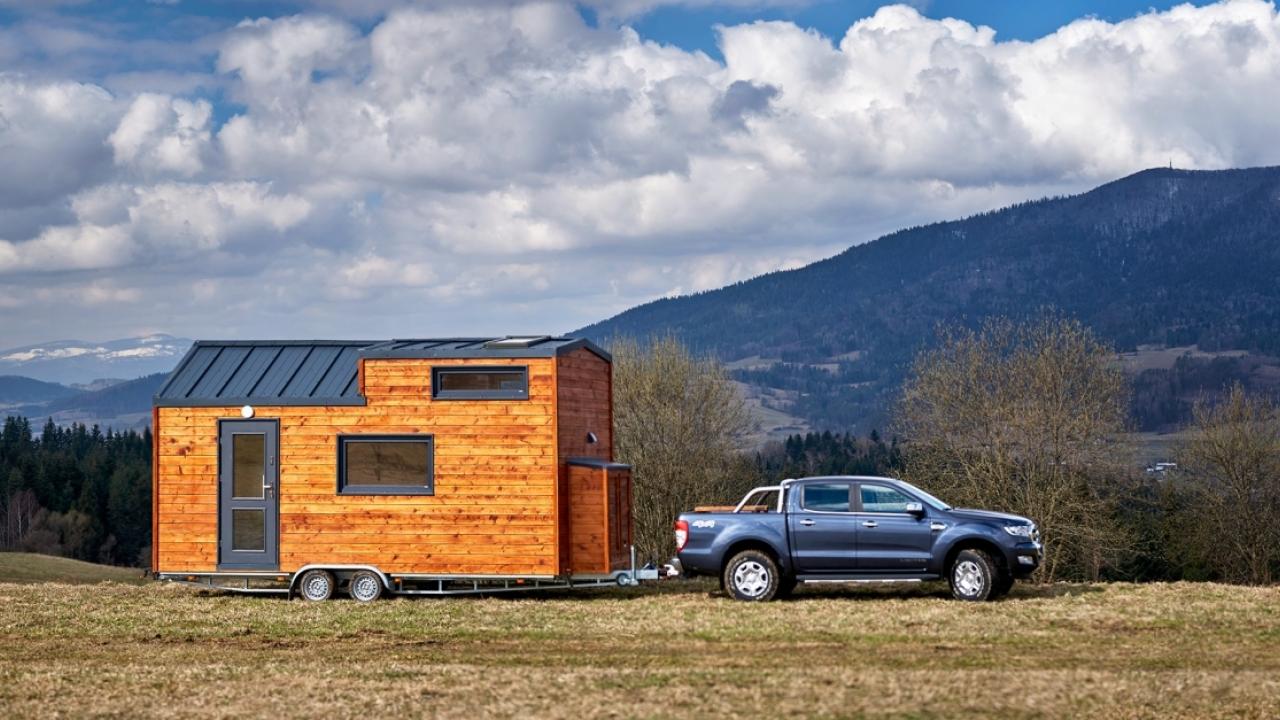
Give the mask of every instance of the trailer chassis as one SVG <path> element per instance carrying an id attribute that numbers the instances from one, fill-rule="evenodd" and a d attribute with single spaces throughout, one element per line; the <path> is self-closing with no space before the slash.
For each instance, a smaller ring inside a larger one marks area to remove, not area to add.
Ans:
<path id="1" fill-rule="evenodd" d="M 674 575 L 674 571 L 650 567 L 636 568 L 635 548 L 631 548 L 631 567 L 607 574 L 556 576 L 461 575 L 397 573 L 385 573 L 371 565 L 312 563 L 291 572 L 255 571 L 229 571 L 174 573 L 157 573 L 156 578 L 161 581 L 204 589 L 246 594 L 276 594 L 291 597 L 298 592 L 298 581 L 310 570 L 328 571 L 339 583 L 348 582 L 356 572 L 372 572 L 378 576 L 387 594 L 395 596 L 449 596 L 482 595 L 517 592 L 636 586 L 645 581 L 654 581 Z"/>

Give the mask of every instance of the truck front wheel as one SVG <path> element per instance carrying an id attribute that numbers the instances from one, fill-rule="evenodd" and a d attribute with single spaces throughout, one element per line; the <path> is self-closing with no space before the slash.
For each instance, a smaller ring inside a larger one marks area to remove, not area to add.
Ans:
<path id="1" fill-rule="evenodd" d="M 998 568 L 987 553 L 977 549 L 966 549 L 959 552 L 951 566 L 949 574 L 949 581 L 953 596 L 957 599 L 968 601 L 983 601 L 997 597 L 996 585 L 999 581 Z"/>
<path id="2" fill-rule="evenodd" d="M 758 550 L 745 550 L 733 556 L 727 564 L 722 575 L 722 582 L 727 592 L 735 599 L 743 601 L 762 602 L 774 599 L 778 592 L 781 579 L 779 570 L 776 563 L 768 554 Z"/>

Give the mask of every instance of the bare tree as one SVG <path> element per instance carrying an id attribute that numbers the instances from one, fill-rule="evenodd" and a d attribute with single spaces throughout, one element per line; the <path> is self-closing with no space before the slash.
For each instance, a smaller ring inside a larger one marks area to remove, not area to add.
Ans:
<path id="1" fill-rule="evenodd" d="M 1114 518 L 1112 490 L 1122 471 L 1128 388 L 1114 352 L 1077 321 L 1048 316 L 1023 324 L 1000 319 L 987 322 L 979 331 L 944 327 L 937 349 L 922 353 L 916 360 L 897 412 L 899 434 L 906 438 L 905 475 L 954 503 L 1000 509 L 1034 518 L 1041 527 L 1047 554 L 1040 578 L 1049 582 L 1066 574 L 1095 578 L 1103 566 L 1127 547 L 1129 541 Z"/>
<path id="2" fill-rule="evenodd" d="M 1186 509 L 1180 526 L 1190 537 L 1189 546 L 1202 557 L 1206 565 L 1227 580 L 1257 584 L 1273 583 L 1280 568 L 1280 408 L 1268 399 L 1250 396 L 1236 383 L 1222 402 L 1212 406 L 1202 401 L 1195 408 L 1195 427 L 1178 452 L 1179 470 L 1187 490 Z"/>
<path id="3" fill-rule="evenodd" d="M 746 403 L 721 366 L 711 358 L 696 358 L 673 337 L 662 337 L 643 344 L 627 339 L 615 341 L 611 347 L 614 358 L 615 447 L 618 459 L 633 466 L 635 543 L 641 557 L 663 560 L 674 552 L 671 528 L 676 515 L 700 503 L 723 502 L 753 480 L 754 468 L 740 451 L 755 426 Z"/>

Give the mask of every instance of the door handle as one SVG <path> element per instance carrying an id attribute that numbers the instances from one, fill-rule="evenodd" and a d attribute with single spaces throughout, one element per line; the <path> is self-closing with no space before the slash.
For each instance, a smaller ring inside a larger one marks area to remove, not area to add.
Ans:
<path id="1" fill-rule="evenodd" d="M 863 522 L 863 526 L 867 528 L 874 528 L 878 526 L 877 522 L 872 520 L 868 520 Z"/>
<path id="2" fill-rule="evenodd" d="M 802 526 L 809 527 L 815 525 L 815 521 L 811 519 L 803 519 L 799 522 Z"/>

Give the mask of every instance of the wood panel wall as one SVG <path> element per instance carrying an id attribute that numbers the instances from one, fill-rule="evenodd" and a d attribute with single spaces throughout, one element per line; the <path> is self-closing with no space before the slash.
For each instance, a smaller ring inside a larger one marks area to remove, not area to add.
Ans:
<path id="1" fill-rule="evenodd" d="M 611 364 L 589 350 L 580 348 L 557 358 L 558 440 L 560 458 L 583 457 L 612 460 L 612 381 Z M 587 432 L 595 433 L 598 443 L 587 444 Z"/>
<path id="2" fill-rule="evenodd" d="M 631 485 L 631 470 L 625 466 L 596 467 L 572 464 L 567 467 L 567 483 L 569 535 L 569 548 L 568 561 L 573 574 L 606 574 L 627 568 L 630 562 L 630 546 L 632 542 Z"/>
<path id="3" fill-rule="evenodd" d="M 579 570 L 573 561 L 575 544 L 580 546 L 588 540 L 573 537 L 573 529 L 586 517 L 581 509 L 571 507 L 575 494 L 570 482 L 569 470 L 564 461 L 569 458 L 582 457 L 612 461 L 612 368 L 610 363 L 587 349 L 580 348 L 557 358 L 558 451 L 561 461 L 560 546 L 563 572 L 605 572 L 601 569 Z M 597 443 L 587 443 L 588 432 L 596 434 Z M 602 504 L 596 510 L 602 514 L 608 509 Z"/>
<path id="4" fill-rule="evenodd" d="M 483 360 L 365 360 L 361 375 L 367 407 L 256 407 L 256 418 L 280 420 L 280 570 L 288 573 L 308 563 L 374 564 L 386 572 L 497 575 L 554 575 L 561 569 L 558 509 L 559 483 L 556 402 L 575 407 L 579 390 L 562 382 L 557 393 L 556 359 Z M 156 492 L 156 568 L 162 572 L 211 572 L 217 564 L 217 419 L 239 419 L 239 408 L 163 408 L 158 409 Z M 435 436 L 435 494 L 431 496 L 349 496 L 336 494 L 336 435 L 357 433 L 384 434 L 430 433 Z M 521 401 L 432 401 L 430 367 L 467 364 L 529 366 L 530 399 Z"/>

